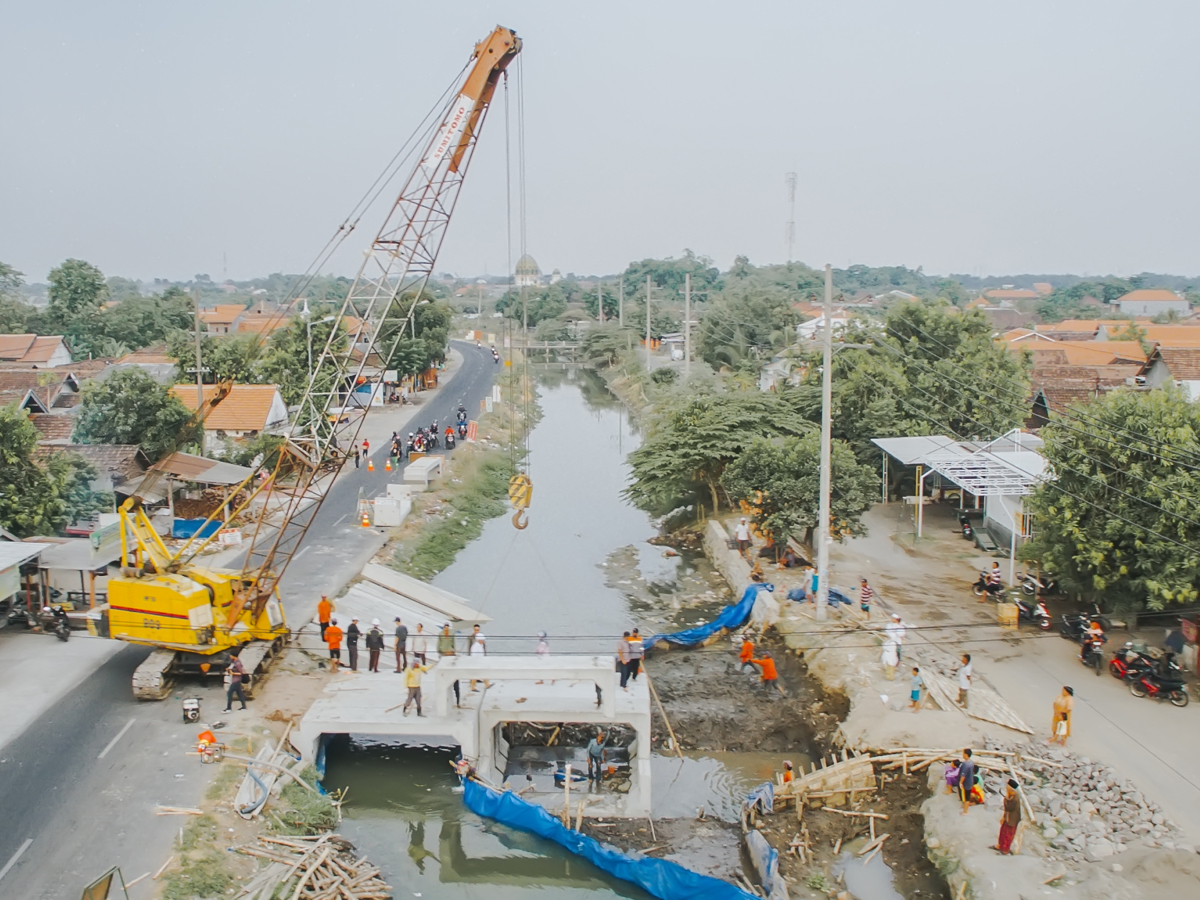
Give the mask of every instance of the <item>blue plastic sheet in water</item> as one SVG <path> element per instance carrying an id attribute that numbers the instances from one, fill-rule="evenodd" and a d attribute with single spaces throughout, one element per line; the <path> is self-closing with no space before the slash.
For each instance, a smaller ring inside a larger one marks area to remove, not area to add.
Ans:
<path id="1" fill-rule="evenodd" d="M 532 833 L 555 842 L 612 875 L 636 884 L 660 900 L 755 900 L 752 895 L 725 881 L 697 873 L 671 861 L 647 857 L 636 858 L 563 826 L 560 821 L 541 807 L 523 800 L 511 792 L 498 792 L 469 779 L 464 782 L 464 803 L 474 813 Z"/>
<path id="2" fill-rule="evenodd" d="M 758 805 L 760 812 L 765 814 L 773 812 L 773 804 L 774 784 L 769 781 L 761 784 L 752 790 L 744 799 L 742 805 L 744 810 L 749 810 Z"/>
<path id="3" fill-rule="evenodd" d="M 753 582 L 745 590 L 741 598 L 736 604 L 726 607 L 712 622 L 674 633 L 654 635 L 645 642 L 647 649 L 662 641 L 674 644 L 688 646 L 698 644 L 723 629 L 736 629 L 748 621 L 757 593 L 761 588 L 774 592 L 774 585 L 766 583 Z"/>

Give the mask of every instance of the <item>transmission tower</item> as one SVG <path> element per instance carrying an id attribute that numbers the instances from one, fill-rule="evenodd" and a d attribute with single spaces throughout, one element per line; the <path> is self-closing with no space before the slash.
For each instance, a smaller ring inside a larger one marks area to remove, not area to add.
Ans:
<path id="1" fill-rule="evenodd" d="M 787 263 L 791 263 L 793 259 L 795 235 L 795 200 L 797 175 L 793 172 L 785 174 L 785 183 L 788 191 L 789 217 L 785 227 L 785 239 L 787 246 Z"/>

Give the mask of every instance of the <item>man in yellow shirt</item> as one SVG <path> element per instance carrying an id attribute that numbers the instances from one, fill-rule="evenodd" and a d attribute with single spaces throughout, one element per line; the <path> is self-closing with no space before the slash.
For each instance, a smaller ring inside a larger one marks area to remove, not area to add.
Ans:
<path id="1" fill-rule="evenodd" d="M 404 672 L 405 685 L 408 691 L 406 701 L 403 708 L 403 715 L 407 716 L 411 705 L 415 702 L 417 710 L 417 715 L 423 717 L 421 701 L 422 697 L 421 690 L 422 673 L 430 670 L 432 666 L 418 664 L 415 659 L 410 660 L 408 668 Z"/>

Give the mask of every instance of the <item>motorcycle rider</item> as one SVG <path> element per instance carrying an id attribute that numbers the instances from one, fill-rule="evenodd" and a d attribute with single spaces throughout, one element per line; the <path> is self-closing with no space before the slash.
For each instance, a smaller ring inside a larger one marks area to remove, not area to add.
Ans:
<path id="1" fill-rule="evenodd" d="M 464 406 L 460 404 L 457 411 L 457 421 L 462 422 L 467 421 L 468 415 L 466 410 Z"/>
<path id="2" fill-rule="evenodd" d="M 1101 623 L 1097 620 L 1093 619 L 1084 634 L 1079 658 L 1084 664 L 1088 663 L 1092 652 L 1102 652 L 1100 648 L 1106 640 Z"/>
<path id="3" fill-rule="evenodd" d="M 1001 592 L 1003 587 L 1001 571 L 997 562 L 993 562 L 992 569 L 987 572 L 985 590 L 990 596 L 994 597 Z"/>

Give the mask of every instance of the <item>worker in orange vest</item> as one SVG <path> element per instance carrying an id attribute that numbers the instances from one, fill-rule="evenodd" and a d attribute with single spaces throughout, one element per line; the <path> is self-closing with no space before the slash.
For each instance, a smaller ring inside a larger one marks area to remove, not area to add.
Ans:
<path id="1" fill-rule="evenodd" d="M 745 667 L 752 664 L 754 646 L 750 638 L 749 632 L 743 635 L 743 642 L 739 656 L 740 671 L 745 671 Z"/>
<path id="2" fill-rule="evenodd" d="M 331 664 L 331 671 L 336 673 L 340 664 L 341 654 L 341 644 L 343 636 L 343 631 L 337 624 L 337 620 L 333 619 L 325 630 L 325 640 L 329 648 Z"/>
<path id="3" fill-rule="evenodd" d="M 769 651 L 764 650 L 762 659 L 751 659 L 750 664 L 761 667 L 761 682 L 765 691 L 769 694 L 772 688 L 779 690 L 781 696 L 786 696 L 777 682 L 777 673 L 775 663 Z"/>
<path id="4" fill-rule="evenodd" d="M 333 608 L 327 597 L 323 594 L 317 608 L 317 609 L 322 642 L 326 640 L 326 631 L 329 625 L 331 613 Z"/>

